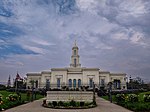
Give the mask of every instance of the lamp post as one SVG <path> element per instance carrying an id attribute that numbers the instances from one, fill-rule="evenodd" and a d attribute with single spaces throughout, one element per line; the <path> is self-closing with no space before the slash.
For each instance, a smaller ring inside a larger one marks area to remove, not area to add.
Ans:
<path id="1" fill-rule="evenodd" d="M 112 104 L 112 93 L 111 95 L 112 89 L 112 82 L 109 82 L 108 84 L 109 88 L 108 89 L 109 96 L 109 100 Z"/>
<path id="2" fill-rule="evenodd" d="M 33 79 L 31 83 L 32 85 L 32 92 L 31 101 L 35 100 L 34 99 L 34 81 Z"/>
<path id="3" fill-rule="evenodd" d="M 97 104 L 96 103 L 95 92 L 95 85 L 93 81 L 93 103 Z"/>

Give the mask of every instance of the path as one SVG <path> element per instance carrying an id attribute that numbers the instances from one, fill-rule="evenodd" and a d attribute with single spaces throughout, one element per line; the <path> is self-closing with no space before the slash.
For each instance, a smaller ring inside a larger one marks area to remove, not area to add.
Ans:
<path id="1" fill-rule="evenodd" d="M 111 103 L 110 102 L 98 97 L 96 98 L 97 104 L 98 106 L 94 108 L 88 109 L 55 109 L 45 108 L 41 106 L 42 102 L 42 98 L 41 100 L 39 100 L 29 103 L 19 106 L 9 109 L 3 112 L 133 112 L 122 107 L 115 104 Z"/>

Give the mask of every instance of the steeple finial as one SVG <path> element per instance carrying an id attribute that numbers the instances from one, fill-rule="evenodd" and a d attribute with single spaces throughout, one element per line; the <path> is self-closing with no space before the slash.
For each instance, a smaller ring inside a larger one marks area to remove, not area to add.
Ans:
<path id="1" fill-rule="evenodd" d="M 77 46 L 76 41 L 75 39 L 74 46 Z"/>

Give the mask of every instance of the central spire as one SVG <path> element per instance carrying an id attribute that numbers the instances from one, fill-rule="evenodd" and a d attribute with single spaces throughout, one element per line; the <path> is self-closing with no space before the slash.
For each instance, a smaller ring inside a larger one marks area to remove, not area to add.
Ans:
<path id="1" fill-rule="evenodd" d="M 70 67 L 81 67 L 81 64 L 79 62 L 79 58 L 80 56 L 78 54 L 78 48 L 76 40 L 75 39 L 74 45 L 72 49 L 72 51 L 71 62 Z"/>

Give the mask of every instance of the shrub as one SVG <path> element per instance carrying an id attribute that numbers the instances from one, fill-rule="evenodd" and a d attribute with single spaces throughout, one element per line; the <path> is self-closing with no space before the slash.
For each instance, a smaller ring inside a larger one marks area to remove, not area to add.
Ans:
<path id="1" fill-rule="evenodd" d="M 18 95 L 16 94 L 9 94 L 8 96 L 8 100 L 11 101 L 16 101 L 18 99 Z"/>
<path id="2" fill-rule="evenodd" d="M 55 108 L 57 106 L 57 102 L 55 101 L 52 102 L 52 103 Z"/>
<path id="3" fill-rule="evenodd" d="M 49 101 L 48 106 L 50 106 L 51 108 L 52 104 L 51 101 L 50 103 Z"/>
<path id="4" fill-rule="evenodd" d="M 61 101 L 59 101 L 58 104 L 58 106 L 64 106 L 64 103 Z"/>
<path id="5" fill-rule="evenodd" d="M 70 101 L 70 106 L 76 107 L 74 106 L 76 106 L 76 102 L 73 100 Z"/>
<path id="6" fill-rule="evenodd" d="M 129 94 L 128 97 L 128 101 L 131 102 L 138 102 L 138 95 L 134 94 Z"/>
<path id="7" fill-rule="evenodd" d="M 81 107 L 84 106 L 84 102 L 80 102 L 80 105 Z"/>
<path id="8" fill-rule="evenodd" d="M 150 102 L 150 94 L 146 94 L 142 97 L 144 97 L 144 102 Z"/>
<path id="9" fill-rule="evenodd" d="M 64 102 L 64 107 L 69 107 L 70 105 L 70 103 L 68 102 Z"/>
<path id="10" fill-rule="evenodd" d="M 123 94 L 117 94 L 116 96 L 116 100 L 119 104 L 120 103 L 125 101 L 125 95 Z"/>
<path id="11" fill-rule="evenodd" d="M 76 102 L 76 107 L 80 107 L 80 102 Z"/>

